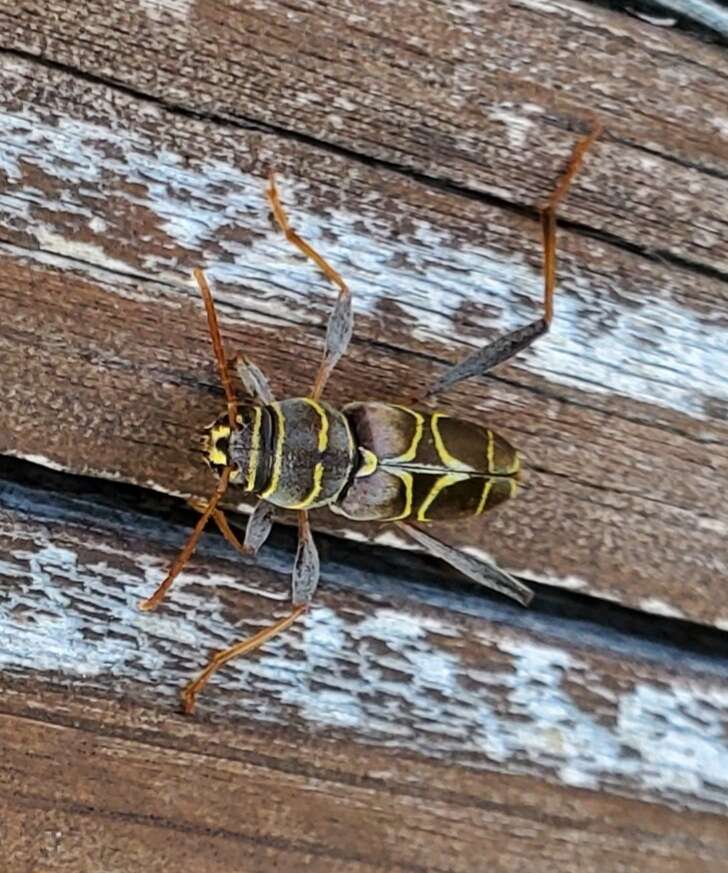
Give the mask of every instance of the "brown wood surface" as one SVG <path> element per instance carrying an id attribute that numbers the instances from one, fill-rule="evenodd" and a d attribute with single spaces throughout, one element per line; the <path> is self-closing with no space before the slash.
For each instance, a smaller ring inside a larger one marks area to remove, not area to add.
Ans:
<path id="1" fill-rule="evenodd" d="M 140 863 L 162 870 L 192 853 L 200 870 L 291 868 L 306 861 L 314 870 L 520 870 L 526 858 L 531 869 L 604 870 L 720 870 L 728 851 L 727 660 L 718 635 L 689 630 L 681 639 L 669 622 L 631 627 L 624 615 L 572 604 L 568 623 L 538 609 L 529 614 L 462 588 L 443 590 L 441 574 L 415 558 L 407 572 L 382 573 L 386 555 L 375 548 L 366 571 L 356 553 L 343 557 L 324 540 L 324 584 L 317 608 L 294 630 L 257 657 L 230 667 L 216 677 L 195 720 L 176 715 L 178 689 L 210 649 L 255 630 L 283 607 L 291 545 L 274 541 L 256 566 L 242 565 L 219 537 L 208 537 L 182 586 L 158 615 L 142 615 L 135 607 L 185 534 L 184 517 L 172 526 L 152 497 L 140 502 L 137 490 L 95 486 L 33 467 L 22 478 L 3 479 L 0 489 L 0 545 L 2 560 L 3 689 L 0 698 L 0 843 L 8 869 L 130 870 Z"/>
<path id="2" fill-rule="evenodd" d="M 728 116 L 725 48 L 591 4 L 555 1 L 352 4 L 128 0 L 120 3 L 0 0 L 0 454 L 0 843 L 0 870 L 168 870 L 191 859 L 200 872 L 248 870 L 723 870 L 728 852 L 728 612 L 725 595 L 728 560 L 728 320 Z M 199 429 L 220 412 L 221 394 L 190 269 L 203 263 L 212 280 L 227 343 L 263 365 L 278 396 L 304 394 L 315 374 L 333 289 L 279 237 L 264 203 L 265 176 L 274 165 L 293 224 L 346 276 L 355 295 L 355 339 L 326 392 L 331 403 L 373 398 L 407 402 L 463 353 L 538 314 L 541 286 L 537 206 L 547 196 L 593 112 L 606 126 L 562 210 L 556 318 L 551 335 L 493 376 L 460 385 L 437 404 L 448 412 L 486 422 L 522 448 L 528 466 L 522 495 L 485 520 L 435 531 L 458 546 L 492 556 L 538 588 L 529 613 L 475 590 L 441 565 L 390 548 L 401 541 L 389 530 L 347 527 L 327 513 L 317 514 L 324 577 L 316 606 L 298 627 L 255 658 L 218 675 L 193 722 L 176 715 L 178 689 L 210 653 L 283 613 L 294 542 L 281 530 L 256 565 L 243 562 L 211 534 L 159 614 L 141 615 L 135 604 L 158 583 L 192 519 L 171 496 L 206 495 L 213 485 L 195 450 Z"/>
<path id="3" fill-rule="evenodd" d="M 218 123 L 197 121 L 95 84 L 80 89 L 72 74 L 6 58 L 5 118 L 12 144 L 6 153 L 5 247 L 0 294 L 13 302 L 1 336 L 7 381 L 12 384 L 0 437 L 3 451 L 176 492 L 208 493 L 210 478 L 192 451 L 198 430 L 214 416 L 221 403 L 200 304 L 187 276 L 194 263 L 210 264 L 229 345 L 264 363 L 279 396 L 306 393 L 315 371 L 331 292 L 280 238 L 264 207 L 263 176 L 272 163 L 304 193 L 291 210 L 351 282 L 357 301 L 356 340 L 327 392 L 333 402 L 375 397 L 406 402 L 463 349 L 454 338 L 467 336 L 470 345 L 533 316 L 540 293 L 538 271 L 525 265 L 524 248 L 538 264 L 537 226 L 529 218 L 273 136 L 232 130 Z M 728 450 L 723 376 L 725 283 L 717 277 L 647 259 L 623 248 L 564 231 L 556 330 L 536 350 L 489 380 L 466 383 L 442 399 L 447 411 L 487 421 L 522 448 L 528 465 L 530 490 L 491 519 L 442 530 L 454 542 L 483 550 L 523 575 L 578 587 L 642 608 L 667 610 L 706 622 L 727 622 L 722 577 L 728 557 L 724 503 Z M 598 175 L 605 151 L 597 145 L 572 200 Z M 552 159 L 552 180 L 563 164 Z M 564 155 L 574 141 L 565 135 Z"/>
<path id="4" fill-rule="evenodd" d="M 136 871 L 165 872 L 178 865 L 218 873 L 241 870 L 394 871 L 402 873 L 540 869 L 583 870 L 724 871 L 728 842 L 724 817 L 675 810 L 604 794 L 550 786 L 533 777 L 471 774 L 461 768 L 416 762 L 380 749 L 364 747 L 352 758 L 348 744 L 294 732 L 277 733 L 192 723 L 167 715 L 154 716 L 130 703 L 121 708 L 90 696 L 72 700 L 35 686 L 19 691 L 12 686 L 4 690 L 0 737 L 4 750 L 0 790 L 6 802 L 0 832 L 7 857 L 18 860 L 15 870 Z M 58 715 L 52 726 L 46 721 L 49 709 Z"/>

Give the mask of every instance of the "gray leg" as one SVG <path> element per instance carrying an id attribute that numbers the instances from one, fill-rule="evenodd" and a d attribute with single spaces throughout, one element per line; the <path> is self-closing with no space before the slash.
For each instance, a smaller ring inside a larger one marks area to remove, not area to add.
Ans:
<path id="1" fill-rule="evenodd" d="M 484 374 L 498 364 L 508 360 L 530 345 L 534 340 L 548 331 L 549 325 L 545 319 L 541 318 L 523 327 L 508 333 L 470 355 L 446 371 L 426 392 L 425 397 L 430 397 L 470 377 Z"/>
<path id="2" fill-rule="evenodd" d="M 338 272 L 291 228 L 281 202 L 275 182 L 275 175 L 271 171 L 267 195 L 276 221 L 289 242 L 316 264 L 323 273 L 339 290 L 339 295 L 333 308 L 328 324 L 323 358 L 312 389 L 311 395 L 313 399 L 318 400 L 329 377 L 341 356 L 345 353 L 351 338 L 353 326 L 353 319 L 350 290 Z"/>
<path id="3" fill-rule="evenodd" d="M 296 606 L 306 605 L 310 603 L 317 587 L 320 573 L 319 557 L 308 519 L 308 513 L 302 510 L 298 512 L 299 538 L 292 578 L 292 603 Z"/>
<path id="4" fill-rule="evenodd" d="M 344 294 L 340 294 L 335 303 L 327 327 L 324 355 L 312 389 L 312 395 L 313 399 L 319 399 L 324 387 L 337 363 L 348 347 L 352 335 L 353 325 L 353 318 L 351 296 L 348 292 Z"/>
<path id="5" fill-rule="evenodd" d="M 256 555 L 269 536 L 272 527 L 275 509 L 273 505 L 262 500 L 260 500 L 255 507 L 247 522 L 244 540 L 244 548 L 247 554 Z"/>
<path id="6" fill-rule="evenodd" d="M 274 508 L 270 503 L 260 500 L 247 520 L 244 543 L 241 543 L 231 528 L 223 511 L 217 508 L 213 510 L 211 517 L 226 540 L 241 554 L 247 557 L 255 556 L 267 539 L 272 527 L 274 512 Z M 190 498 L 187 502 L 192 508 L 201 513 L 205 511 L 206 503 L 196 498 Z"/>
<path id="7" fill-rule="evenodd" d="M 233 360 L 236 372 L 247 393 L 255 400 L 267 405 L 274 402 L 274 395 L 264 374 L 257 366 L 243 355 L 238 353 Z"/>
<path id="8" fill-rule="evenodd" d="M 543 240 L 544 316 L 521 328 L 516 329 L 490 343 L 453 366 L 440 377 L 427 392 L 425 396 L 431 396 L 465 379 L 488 372 L 493 367 L 508 360 L 530 345 L 533 341 L 548 331 L 553 315 L 553 301 L 556 272 L 556 215 L 558 204 L 565 197 L 572 182 L 582 163 L 585 153 L 602 131 L 602 125 L 594 119 L 591 133 L 577 141 L 566 169 L 549 198 L 546 206 L 541 209 L 541 219 Z"/>
<path id="9" fill-rule="evenodd" d="M 403 522 L 397 522 L 398 526 L 409 536 L 434 556 L 444 561 L 475 582 L 505 595 L 517 601 L 524 606 L 528 606 L 534 595 L 532 590 L 494 565 L 465 554 L 445 544 L 418 528 Z"/>

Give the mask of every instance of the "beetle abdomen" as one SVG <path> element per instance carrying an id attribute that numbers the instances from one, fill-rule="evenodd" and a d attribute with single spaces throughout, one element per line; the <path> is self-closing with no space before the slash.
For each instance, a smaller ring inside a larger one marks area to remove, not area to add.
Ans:
<path id="1" fill-rule="evenodd" d="M 275 505 L 289 509 L 310 509 L 332 502 L 339 495 L 351 474 L 354 452 L 354 444 L 347 419 L 342 413 L 325 403 L 308 398 L 293 398 L 270 404 L 265 409 L 270 413 L 273 423 L 273 435 L 271 453 L 270 478 L 260 493 L 260 497 Z"/>
<path id="2" fill-rule="evenodd" d="M 451 418 L 441 413 L 422 412 L 405 407 L 376 402 L 350 404 L 344 408 L 363 459 L 356 476 L 332 510 L 356 520 L 395 520 L 409 518 L 423 522 L 461 518 L 480 514 L 507 500 L 515 493 L 519 461 L 518 454 L 508 442 L 494 432 L 474 423 Z"/>
<path id="3" fill-rule="evenodd" d="M 375 454 L 380 465 L 401 467 L 418 470 L 450 472 L 463 472 L 475 475 L 515 476 L 519 469 L 519 458 L 517 452 L 508 442 L 493 431 L 472 422 L 456 419 L 439 412 L 424 412 L 397 405 L 375 402 L 348 404 L 343 410 L 351 424 L 357 443 Z"/>

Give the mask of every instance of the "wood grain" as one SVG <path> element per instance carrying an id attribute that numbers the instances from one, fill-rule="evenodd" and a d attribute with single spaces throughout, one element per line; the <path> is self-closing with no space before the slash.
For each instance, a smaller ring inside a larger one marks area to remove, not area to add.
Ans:
<path id="1" fill-rule="evenodd" d="M 218 871 L 243 862 L 250 871 L 307 863 L 317 870 L 520 870 L 526 857 L 534 869 L 599 870 L 720 870 L 728 847 L 725 815 L 728 786 L 726 660 L 707 641 L 703 652 L 680 650 L 676 640 L 648 640 L 609 626 L 525 613 L 457 587 L 446 592 L 422 562 L 409 562 L 418 583 L 377 569 L 362 570 L 331 543 L 321 598 L 303 624 L 256 657 L 227 667 L 203 698 L 196 721 L 174 714 L 177 689 L 205 653 L 271 618 L 273 601 L 285 597 L 289 557 L 276 541 L 257 567 L 232 559 L 220 537 L 209 537 L 182 583 L 157 614 L 141 614 L 135 607 L 185 533 L 157 500 L 139 501 L 138 490 L 72 482 L 60 475 L 27 467 L 24 480 L 3 478 L 0 490 L 1 667 L 0 726 L 0 859 L 11 865 L 30 859 L 42 869 L 96 870 L 101 862 L 121 872 L 141 863 L 160 871 L 193 852 L 199 870 Z"/>
<path id="2" fill-rule="evenodd" d="M 7 182 L 2 197 L 3 266 L 0 287 L 10 315 L 0 330 L 6 399 L 0 438 L 1 451 L 178 493 L 207 494 L 210 483 L 193 450 L 197 433 L 217 412 L 219 393 L 199 305 L 188 272 L 198 262 L 210 264 L 228 343 L 264 364 L 280 397 L 306 393 L 315 369 L 332 291 L 280 238 L 263 207 L 262 176 L 275 162 L 296 224 L 350 279 L 357 301 L 356 339 L 328 394 L 333 402 L 374 397 L 405 401 L 421 390 L 442 366 L 478 342 L 533 317 L 540 296 L 536 228 L 526 217 L 271 135 L 237 132 L 234 144 L 221 124 L 196 120 L 94 84 L 81 93 L 70 74 L 6 57 L 3 124 L 9 141 L 2 160 Z M 496 378 L 467 384 L 444 399 L 446 410 L 487 422 L 521 447 L 529 464 L 528 491 L 490 519 L 442 531 L 451 541 L 486 553 L 526 577 L 574 587 L 635 606 L 723 625 L 727 621 L 721 582 L 728 559 L 724 503 L 727 463 L 725 283 L 715 277 L 645 259 L 620 247 L 564 231 L 555 331 Z M 574 191 L 590 191 L 606 156 L 598 145 Z M 335 527 L 328 513 L 318 526 Z"/>
<path id="3" fill-rule="evenodd" d="M 2 21 L 7 46 L 121 85 L 172 106 L 246 127 L 265 125 L 270 131 L 299 136 L 475 192 L 530 206 L 551 186 L 553 165 L 565 154 L 563 130 L 596 111 L 608 127 L 601 161 L 593 171 L 588 197 L 574 197 L 564 210 L 567 217 L 620 238 L 645 251 L 674 256 L 725 272 L 728 265 L 725 204 L 728 193 L 728 114 L 725 101 L 728 68 L 722 49 L 593 5 L 567 0 L 534 0 L 438 3 L 433 0 L 378 0 L 368 5 L 366 15 L 349 4 L 307 0 L 299 4 L 208 0 L 109 5 L 99 0 L 34 0 L 21 5 L 6 3 Z"/>
<path id="4" fill-rule="evenodd" d="M 22 873 L 163 870 L 194 864 L 194 870 L 429 871 L 723 871 L 728 853 L 728 706 L 725 587 L 728 565 L 728 320 L 728 120 L 725 52 L 719 47 L 577 0 L 410 1 L 355 4 L 317 0 L 0 1 L 0 869 Z M 388 528 L 347 527 L 326 512 L 315 517 L 323 573 L 314 608 L 290 632 L 214 677 L 194 721 L 179 716 L 179 689 L 212 652 L 258 629 L 286 609 L 295 534 L 279 527 L 256 564 L 242 560 L 212 531 L 158 613 L 138 611 L 179 548 L 194 517 L 178 497 L 208 494 L 213 484 L 196 451 L 199 431 L 223 405 L 191 267 L 209 271 L 227 344 L 263 365 L 279 397 L 307 393 L 317 366 L 334 289 L 280 238 L 264 204 L 265 177 L 275 166 L 294 226 L 346 276 L 355 297 L 355 337 L 326 394 L 332 403 L 375 398 L 408 403 L 454 359 L 537 315 L 542 289 L 537 213 L 594 112 L 606 125 L 564 205 L 559 236 L 559 274 L 554 331 L 515 362 L 440 399 L 443 410 L 488 424 L 523 449 L 527 470 L 522 494 L 483 522 L 432 531 L 473 553 L 492 556 L 538 589 L 529 612 L 473 587 L 453 571 L 408 551 Z"/>
<path id="5" fill-rule="evenodd" d="M 428 765 L 364 746 L 354 758 L 347 747 L 325 736 L 279 733 L 262 737 L 260 733 L 158 716 L 131 704 L 120 708 L 90 694 L 72 701 L 57 693 L 35 687 L 32 697 L 5 686 L 0 721 L 0 736 L 5 752 L 0 768 L 0 791 L 6 804 L 1 825 L 6 861 L 37 864 L 35 869 L 95 871 L 100 861 L 119 873 L 140 869 L 161 871 L 194 857 L 197 868 L 208 871 L 286 869 L 302 864 L 320 871 L 421 871 L 522 870 L 525 856 L 536 869 L 560 868 L 569 871 L 640 869 L 655 871 L 720 871 L 727 847 L 724 820 L 704 813 L 679 812 L 640 801 L 627 801 L 582 790 L 574 793 L 524 776 L 506 779 L 494 773 L 472 773 L 449 766 Z M 49 783 L 55 787 L 50 803 L 46 801 Z"/>
<path id="6" fill-rule="evenodd" d="M 119 873 L 138 870 L 165 871 L 194 857 L 197 869 L 208 871 L 291 869 L 302 864 L 318 871 L 407 871 L 521 871 L 526 860 L 531 869 L 578 871 L 641 869 L 648 871 L 721 871 L 727 847 L 724 819 L 581 790 L 555 789 L 527 776 L 505 777 L 423 762 L 362 746 L 354 757 L 347 746 L 325 736 L 279 732 L 271 734 L 156 716 L 132 704 L 120 708 L 90 694 L 71 701 L 55 692 L 33 687 L 32 694 L 5 686 L 0 721 L 0 738 L 5 752 L 0 767 L 0 796 L 5 803 L 0 828 L 6 863 L 37 865 L 26 869 L 96 871 L 100 864 Z M 59 715 L 49 724 L 47 710 Z"/>
<path id="7" fill-rule="evenodd" d="M 324 548 L 322 589 L 311 614 L 254 658 L 242 659 L 218 675 L 202 702 L 202 713 L 304 730 L 474 769 L 527 773 L 552 781 L 677 804 L 689 808 L 724 812 L 728 805 L 726 656 L 717 637 L 702 644 L 696 627 L 681 641 L 671 633 L 665 639 L 646 621 L 639 631 L 600 610 L 556 619 L 546 610 L 527 611 L 484 595 L 419 559 L 387 575 L 385 558 L 375 550 L 364 564 L 360 554 L 343 551 L 334 542 Z M 285 609 L 294 543 L 272 544 L 255 564 L 241 561 L 219 537 L 208 537 L 198 556 L 158 613 L 141 614 L 136 605 L 156 585 L 186 533 L 186 518 L 176 524 L 138 504 L 138 495 L 97 494 L 88 485 L 75 494 L 55 491 L 58 478 L 48 473 L 24 481 L 6 481 L 2 496 L 3 665 L 4 673 L 61 673 L 77 690 L 99 692 L 109 688 L 142 704 L 175 711 L 181 686 L 211 652 L 255 631 Z"/>

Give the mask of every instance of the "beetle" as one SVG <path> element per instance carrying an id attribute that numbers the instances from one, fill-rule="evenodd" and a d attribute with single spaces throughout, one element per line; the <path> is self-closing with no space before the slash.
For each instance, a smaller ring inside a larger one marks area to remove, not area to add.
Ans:
<path id="1" fill-rule="evenodd" d="M 413 524 L 446 521 L 482 514 L 515 495 L 520 466 L 519 454 L 508 441 L 484 426 L 442 414 L 385 402 L 353 402 L 337 410 L 322 399 L 323 389 L 351 339 L 353 324 L 351 293 L 341 276 L 289 226 L 272 171 L 266 193 L 275 221 L 290 243 L 310 259 L 339 290 L 328 322 L 323 357 L 309 396 L 276 400 L 261 369 L 240 354 L 231 362 L 252 402 L 240 404 L 234 390 L 210 288 L 200 267 L 193 271 L 204 303 L 211 340 L 227 402 L 226 411 L 207 428 L 203 440 L 205 458 L 219 480 L 209 502 L 199 507 L 201 515 L 190 537 L 156 591 L 139 605 L 143 610 L 155 609 L 189 559 L 210 517 L 225 537 L 243 555 L 255 555 L 270 533 L 275 507 L 298 512 L 298 545 L 292 573 L 292 609 L 289 615 L 214 656 L 201 673 L 182 690 L 183 710 L 192 712 L 199 692 L 216 670 L 235 657 L 253 651 L 294 623 L 309 607 L 319 581 L 319 560 L 308 517 L 309 510 L 325 506 L 351 520 L 392 522 L 427 551 L 445 561 L 476 582 L 528 605 L 533 596 L 531 589 L 495 566 L 452 548 Z M 548 331 L 552 319 L 556 268 L 556 212 L 589 148 L 602 130 L 596 121 L 589 132 L 576 143 L 567 166 L 541 213 L 544 285 L 543 316 L 487 344 L 447 370 L 424 395 L 429 398 L 463 380 L 484 373 L 514 356 Z M 218 505 L 230 485 L 258 497 L 241 544 Z"/>

